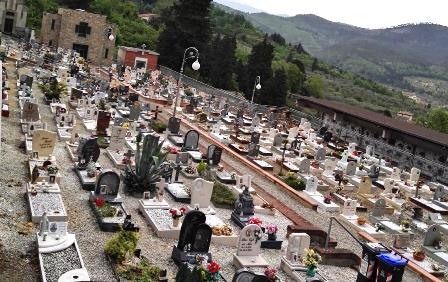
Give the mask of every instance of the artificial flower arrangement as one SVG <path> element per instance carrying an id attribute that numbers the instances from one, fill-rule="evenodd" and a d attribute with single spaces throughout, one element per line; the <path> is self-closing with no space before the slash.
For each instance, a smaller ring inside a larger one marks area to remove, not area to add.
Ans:
<path id="1" fill-rule="evenodd" d="M 275 224 L 268 224 L 266 228 L 266 232 L 269 234 L 276 234 L 278 231 L 278 226 Z"/>
<path id="2" fill-rule="evenodd" d="M 315 274 L 316 268 L 317 266 L 322 260 L 321 256 L 316 252 L 312 249 L 305 249 L 305 255 L 303 259 L 303 261 L 304 265 L 308 268 L 307 272 L 307 276 L 309 276 L 313 277 Z"/>
<path id="3" fill-rule="evenodd" d="M 178 149 L 177 148 L 172 146 L 169 146 L 165 149 L 169 152 L 168 153 L 172 154 L 176 154 L 178 153 Z"/>
<path id="4" fill-rule="evenodd" d="M 255 217 L 251 217 L 248 221 L 248 224 L 255 224 L 259 226 L 263 225 L 262 224 L 262 220 L 260 218 L 253 216 Z"/>
<path id="5" fill-rule="evenodd" d="M 186 210 L 185 208 L 179 208 L 181 209 L 175 208 L 171 208 L 169 211 L 169 212 L 171 215 L 172 219 L 178 219 L 180 218 L 185 214 Z"/>
<path id="6" fill-rule="evenodd" d="M 324 203 L 326 204 L 330 204 L 332 200 L 332 196 L 328 193 L 324 195 Z"/>
<path id="7" fill-rule="evenodd" d="M 188 166 L 183 170 L 188 174 L 195 174 L 196 172 L 196 168 L 190 165 Z"/>
<path id="8" fill-rule="evenodd" d="M 268 279 L 271 282 L 277 281 L 277 269 L 273 267 L 266 267 L 264 273 L 265 275 Z"/>
<path id="9" fill-rule="evenodd" d="M 95 200 L 95 203 L 96 207 L 100 208 L 105 204 L 105 200 L 103 198 L 99 197 L 98 196 Z"/>

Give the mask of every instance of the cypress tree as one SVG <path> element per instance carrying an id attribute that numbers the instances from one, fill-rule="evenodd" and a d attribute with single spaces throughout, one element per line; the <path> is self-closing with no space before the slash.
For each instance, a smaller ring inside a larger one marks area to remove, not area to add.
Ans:
<path id="1" fill-rule="evenodd" d="M 258 44 L 254 46 L 250 55 L 248 62 L 248 77 L 251 87 L 252 87 L 255 80 L 257 76 L 261 76 L 261 83 L 262 85 L 268 81 L 272 76 L 272 61 L 274 57 L 273 53 L 274 49 L 273 45 L 269 43 L 267 36 L 265 36 L 264 40 Z M 252 91 L 252 88 L 249 89 Z"/>
<path id="2" fill-rule="evenodd" d="M 162 18 L 165 19 L 165 29 L 160 35 L 157 49 L 160 54 L 159 61 L 162 65 L 172 68 L 176 71 L 180 69 L 184 52 L 186 48 L 192 46 L 197 48 L 201 54 L 200 58 L 202 58 L 202 52 L 206 53 L 206 48 L 211 38 L 210 14 L 211 0 L 179 0 L 169 9 L 162 14 Z M 186 65 L 189 66 L 192 62 L 188 61 Z"/>

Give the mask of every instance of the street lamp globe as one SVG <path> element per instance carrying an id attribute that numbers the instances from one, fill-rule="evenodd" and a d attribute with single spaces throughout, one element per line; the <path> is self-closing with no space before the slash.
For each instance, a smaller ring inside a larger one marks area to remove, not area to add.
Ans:
<path id="1" fill-rule="evenodd" d="M 110 41 L 113 41 L 115 37 L 114 36 L 113 34 L 110 34 L 108 38 L 109 38 Z"/>
<path id="2" fill-rule="evenodd" d="M 192 69 L 196 71 L 200 69 L 200 64 L 198 60 L 196 60 L 192 65 Z"/>
<path id="3" fill-rule="evenodd" d="M 256 89 L 259 90 L 261 89 L 261 85 L 259 82 L 256 86 Z"/>

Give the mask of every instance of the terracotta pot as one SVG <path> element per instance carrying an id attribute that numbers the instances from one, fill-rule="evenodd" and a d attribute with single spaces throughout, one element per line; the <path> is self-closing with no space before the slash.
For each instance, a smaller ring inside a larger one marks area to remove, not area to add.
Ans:
<path id="1" fill-rule="evenodd" d="M 413 258 L 418 261 L 423 261 L 426 257 L 425 253 L 423 252 L 414 252 L 413 254 Z"/>

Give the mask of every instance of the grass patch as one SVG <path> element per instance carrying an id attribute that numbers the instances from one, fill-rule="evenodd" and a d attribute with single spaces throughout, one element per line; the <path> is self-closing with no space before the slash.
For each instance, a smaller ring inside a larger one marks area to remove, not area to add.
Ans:
<path id="1" fill-rule="evenodd" d="M 117 212 L 117 208 L 113 207 L 110 203 L 106 203 L 98 209 L 102 217 L 114 217 Z"/>
<path id="2" fill-rule="evenodd" d="M 287 177 L 283 178 L 284 182 L 289 186 L 295 190 L 300 191 L 306 190 L 305 189 L 306 185 L 304 181 L 300 179 L 297 178 L 294 173 L 289 173 L 288 172 Z"/>
<path id="3" fill-rule="evenodd" d="M 120 277 L 133 281 L 142 281 L 155 282 L 159 281 L 160 268 L 151 264 L 148 259 L 144 257 L 137 265 L 117 265 L 117 272 Z"/>

